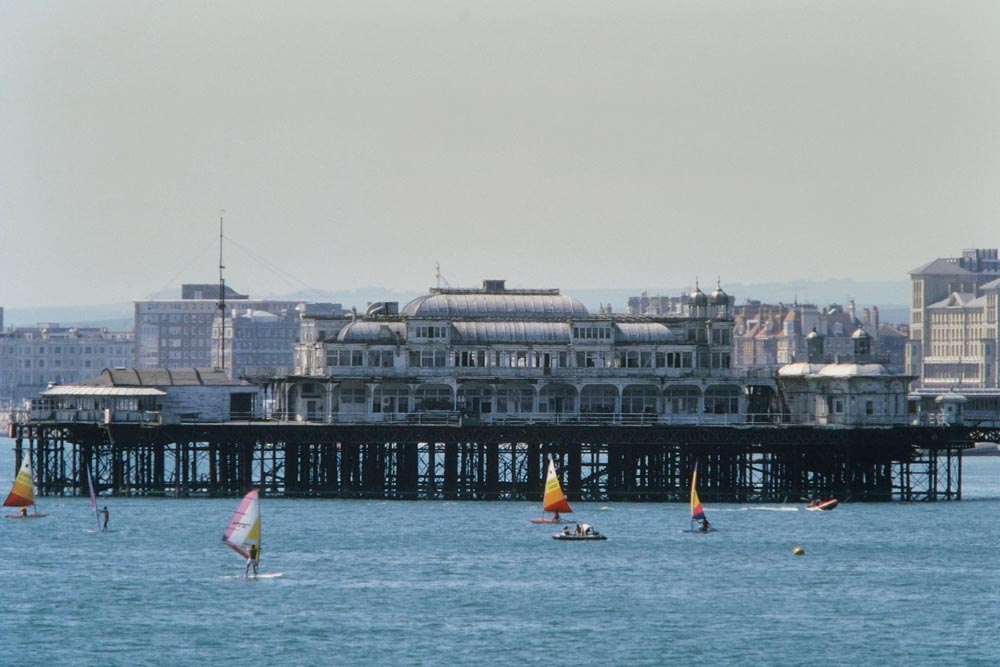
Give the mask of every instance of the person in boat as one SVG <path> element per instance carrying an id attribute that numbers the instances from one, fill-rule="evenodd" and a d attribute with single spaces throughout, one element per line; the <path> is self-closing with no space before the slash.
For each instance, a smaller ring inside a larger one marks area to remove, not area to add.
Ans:
<path id="1" fill-rule="evenodd" d="M 575 530 L 574 533 L 576 535 L 581 535 L 582 533 L 582 529 L 580 525 L 581 524 L 576 524 Z"/>
<path id="2" fill-rule="evenodd" d="M 582 530 L 582 534 L 585 535 L 591 535 L 592 533 L 592 527 L 588 524 L 584 524 L 581 526 Z"/>
<path id="3" fill-rule="evenodd" d="M 248 556 L 245 571 L 245 577 L 248 577 L 251 566 L 252 566 L 254 576 L 256 577 L 258 573 L 259 557 L 259 547 L 255 544 L 251 544 L 248 551 Z"/>
<path id="4" fill-rule="evenodd" d="M 709 532 L 710 528 L 710 525 L 707 519 L 703 519 L 700 528 L 701 532 Z"/>
<path id="5" fill-rule="evenodd" d="M 564 528 L 562 530 L 562 534 L 565 535 L 570 535 L 570 531 L 568 527 L 569 526 L 564 526 Z"/>
<path id="6" fill-rule="evenodd" d="M 104 506 L 99 512 L 102 516 L 103 520 L 102 527 L 102 532 L 107 532 L 108 530 L 109 512 L 107 506 Z"/>

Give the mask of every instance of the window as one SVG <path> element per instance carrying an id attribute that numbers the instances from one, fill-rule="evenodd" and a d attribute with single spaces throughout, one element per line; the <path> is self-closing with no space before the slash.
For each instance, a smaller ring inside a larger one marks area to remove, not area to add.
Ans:
<path id="1" fill-rule="evenodd" d="M 366 404 L 366 392 L 364 387 L 341 387 L 340 392 L 340 403 L 343 405 L 352 405 L 354 406 Z"/>
<path id="2" fill-rule="evenodd" d="M 594 340 L 611 340 L 611 330 L 609 326 L 600 327 L 586 326 L 573 326 L 573 336 L 575 339 Z"/>
<path id="3" fill-rule="evenodd" d="M 414 329 L 414 338 L 437 339 L 442 339 L 447 338 L 447 327 L 443 326 L 416 326 Z"/>
<path id="4" fill-rule="evenodd" d="M 330 350 L 327 355 L 327 367 L 358 367 L 363 366 L 363 352 L 360 350 Z"/>
<path id="5" fill-rule="evenodd" d="M 418 368 L 441 367 L 446 367 L 446 350 L 411 350 L 409 353 L 409 366 Z"/>
<path id="6" fill-rule="evenodd" d="M 389 368 L 394 366 L 394 352 L 391 350 L 370 350 L 368 354 L 368 365 L 371 367 L 376 367 Z"/>

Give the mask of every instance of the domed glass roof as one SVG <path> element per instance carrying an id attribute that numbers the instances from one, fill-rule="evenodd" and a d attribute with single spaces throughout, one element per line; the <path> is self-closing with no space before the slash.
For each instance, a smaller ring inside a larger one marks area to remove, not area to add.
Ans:
<path id="1" fill-rule="evenodd" d="M 438 290 L 430 294 L 418 297 L 404 306 L 401 313 L 412 318 L 475 319 L 555 319 L 584 318 L 589 316 L 589 312 L 581 302 L 574 298 L 559 294 L 557 290 L 508 290 L 492 293 L 475 290 Z"/>

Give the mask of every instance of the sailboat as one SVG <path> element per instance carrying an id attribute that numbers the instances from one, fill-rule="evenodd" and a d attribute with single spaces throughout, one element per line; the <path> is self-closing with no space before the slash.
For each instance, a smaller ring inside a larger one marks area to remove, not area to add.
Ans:
<path id="1" fill-rule="evenodd" d="M 691 525 L 690 529 L 682 532 L 701 533 L 706 533 L 716 530 L 709 523 L 707 519 L 697 491 L 697 476 L 698 462 L 696 461 L 692 474 L 690 492 Z"/>
<path id="2" fill-rule="evenodd" d="M 543 500 L 543 512 L 553 512 L 553 517 L 544 516 L 530 519 L 531 523 L 544 524 L 566 523 L 560 519 L 560 513 L 572 513 L 572 510 L 560 485 L 553 460 L 549 459 L 548 469 Z"/>
<path id="3" fill-rule="evenodd" d="M 5 517 L 14 519 L 23 518 L 39 518 L 47 516 L 47 514 L 37 512 L 34 496 L 34 483 L 29 450 L 26 454 L 15 480 L 11 491 L 3 503 L 6 507 L 20 507 L 21 511 L 16 514 L 9 514 Z M 32 514 L 27 513 L 27 507 L 32 507 Z"/>
<path id="4" fill-rule="evenodd" d="M 261 517 L 259 503 L 259 493 L 257 489 L 251 489 L 241 500 L 223 534 L 222 541 L 237 553 L 247 560 L 247 574 L 253 563 L 249 562 L 251 547 L 256 549 L 258 561 L 261 553 Z M 282 573 L 257 573 L 255 568 L 254 578 L 280 577 Z"/>

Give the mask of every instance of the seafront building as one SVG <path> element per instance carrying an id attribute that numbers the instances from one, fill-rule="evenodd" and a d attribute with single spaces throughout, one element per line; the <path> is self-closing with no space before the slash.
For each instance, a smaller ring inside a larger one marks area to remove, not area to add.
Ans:
<path id="1" fill-rule="evenodd" d="M 223 366 L 217 346 L 213 355 L 212 333 L 214 321 L 219 314 L 220 286 L 216 284 L 183 284 L 180 299 L 135 301 L 135 349 L 134 366 L 138 368 L 210 368 Z M 298 301 L 272 300 L 255 300 L 226 286 L 224 292 L 228 318 L 235 313 L 269 313 L 283 318 L 298 317 Z"/>
<path id="2" fill-rule="evenodd" d="M 786 364 L 805 361 L 808 354 L 807 337 L 814 331 L 824 337 L 824 352 L 828 361 L 850 358 L 854 353 L 854 335 L 860 328 L 872 339 L 872 357 L 880 363 L 902 370 L 906 333 L 893 326 L 881 323 L 878 307 L 864 308 L 858 316 L 853 300 L 846 308 L 836 303 L 821 309 L 813 304 L 770 304 L 749 300 L 734 308 L 734 366 L 738 368 L 776 368 Z"/>
<path id="3" fill-rule="evenodd" d="M 708 295 L 696 287 L 670 315 L 592 315 L 581 302 L 554 289 L 508 289 L 503 280 L 486 280 L 480 289 L 435 288 L 400 308 L 393 302 L 374 304 L 361 316 L 304 317 L 292 375 L 274 382 L 270 389 L 278 418 L 305 421 L 334 422 L 410 421 L 438 418 L 494 423 L 611 423 L 727 424 L 769 421 L 815 422 L 815 408 L 790 414 L 779 398 L 775 369 L 734 369 L 731 298 L 719 287 Z M 875 402 L 864 419 L 905 422 L 905 382 L 884 367 L 873 381 L 874 369 L 865 370 L 868 381 L 885 386 L 870 390 L 886 396 L 895 392 L 900 398 Z M 800 378 L 818 398 L 827 382 L 809 372 Z M 864 361 L 873 365 L 869 340 L 864 340 Z M 828 356 L 813 359 L 813 371 L 826 361 L 839 361 Z M 855 340 L 850 338 L 852 347 L 842 361 L 854 362 Z"/>
<path id="4" fill-rule="evenodd" d="M 0 412 L 8 412 L 20 408 L 26 400 L 35 396 L 49 385 L 72 383 L 94 375 L 104 369 L 130 366 L 134 357 L 134 334 L 130 331 L 111 331 L 105 328 L 66 327 L 53 323 L 42 323 L 32 327 L 11 327 L 0 333 Z"/>
<path id="5" fill-rule="evenodd" d="M 998 301 L 1000 297 L 1000 260 L 997 249 L 965 249 L 959 257 L 938 258 L 911 271 L 911 334 L 906 353 L 906 369 L 910 373 L 921 377 L 912 395 L 925 411 L 941 401 L 941 397 L 958 405 L 969 419 L 996 421 L 1000 411 L 1000 369 L 997 352 L 1000 347 L 998 336 Z"/>
<path id="6" fill-rule="evenodd" d="M 312 316 L 337 316 L 345 313 L 340 304 L 326 303 L 297 304 L 294 310 L 284 310 L 278 314 L 240 304 L 232 308 L 231 314 L 224 319 L 218 315 L 214 318 L 211 339 L 212 349 L 211 358 L 221 365 L 230 379 L 248 378 L 252 380 L 290 374 L 292 370 L 295 344 L 299 340 L 301 314 L 308 313 Z"/>

